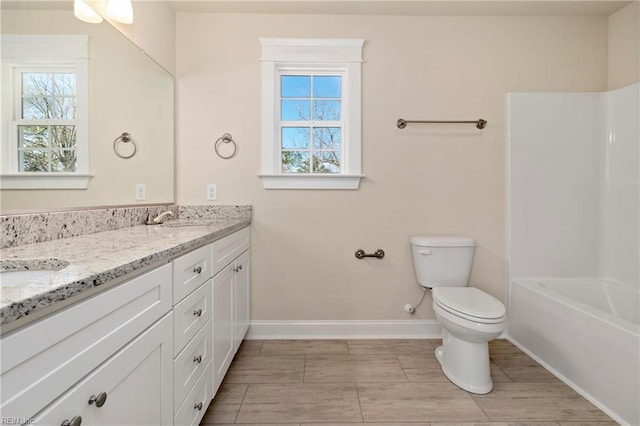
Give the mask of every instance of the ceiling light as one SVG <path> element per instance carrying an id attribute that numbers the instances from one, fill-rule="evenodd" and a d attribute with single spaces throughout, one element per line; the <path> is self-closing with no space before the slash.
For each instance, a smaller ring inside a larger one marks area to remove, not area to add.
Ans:
<path id="1" fill-rule="evenodd" d="M 75 17 L 85 22 L 90 23 L 101 23 L 104 19 L 98 14 L 89 6 L 82 0 L 74 0 L 74 13 Z"/>
<path id="2" fill-rule="evenodd" d="M 133 23 L 133 10 L 131 0 L 109 0 L 107 6 L 107 15 L 114 20 L 120 23 L 129 24 Z"/>

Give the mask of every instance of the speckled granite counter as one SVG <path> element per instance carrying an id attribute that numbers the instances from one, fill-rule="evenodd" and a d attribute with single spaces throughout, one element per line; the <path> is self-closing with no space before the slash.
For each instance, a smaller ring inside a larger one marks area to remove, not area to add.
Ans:
<path id="1" fill-rule="evenodd" d="M 179 223 L 181 219 L 170 221 L 166 225 L 137 226 L 8 248 L 0 249 L 0 261 L 5 262 L 12 259 L 48 259 L 53 258 L 69 262 L 69 266 L 24 284 L 0 287 L 0 325 L 5 333 L 64 306 L 81 299 L 83 295 L 95 293 L 97 287 L 108 288 L 111 284 L 121 282 L 153 267 L 161 265 L 182 254 L 223 237 L 250 224 L 250 216 L 234 218 L 198 218 L 202 225 L 189 218 L 187 226 L 171 226 Z"/>

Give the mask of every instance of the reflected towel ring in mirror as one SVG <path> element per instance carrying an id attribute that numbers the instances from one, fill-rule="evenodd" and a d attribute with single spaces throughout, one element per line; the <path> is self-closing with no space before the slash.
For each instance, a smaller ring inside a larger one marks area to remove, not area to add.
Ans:
<path id="1" fill-rule="evenodd" d="M 114 151 L 117 156 L 121 158 L 126 159 L 133 157 L 136 153 L 137 147 L 135 143 L 132 139 L 130 133 L 124 132 L 114 140 L 113 147 Z M 120 153 L 118 149 L 118 145 L 121 141 L 126 144 L 130 143 L 133 147 L 133 151 L 128 154 L 124 154 Z"/>
<path id="2" fill-rule="evenodd" d="M 235 156 L 237 152 L 237 146 L 236 142 L 232 138 L 232 136 L 228 133 L 224 133 L 221 137 L 217 139 L 214 145 L 215 152 L 220 158 L 225 159 L 229 159 Z M 221 143 L 227 144 L 231 143 L 233 146 L 233 151 L 228 155 L 224 155 L 220 153 L 219 148 Z"/>

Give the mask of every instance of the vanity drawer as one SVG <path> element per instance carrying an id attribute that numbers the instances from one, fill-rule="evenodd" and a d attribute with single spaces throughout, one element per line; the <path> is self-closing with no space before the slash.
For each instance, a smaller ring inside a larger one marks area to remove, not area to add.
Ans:
<path id="1" fill-rule="evenodd" d="M 247 227 L 230 235 L 212 243 L 212 275 L 216 274 L 242 253 L 250 247 L 250 229 Z"/>
<path id="2" fill-rule="evenodd" d="M 211 245 L 207 245 L 177 258 L 173 262 L 173 281 L 174 285 L 173 294 L 173 298 L 174 306 L 186 296 L 214 275 L 211 269 Z"/>
<path id="3" fill-rule="evenodd" d="M 213 388 L 212 382 L 213 380 L 212 367 L 212 363 L 209 361 L 193 388 L 186 398 L 182 405 L 174 415 L 174 426 L 184 425 L 193 426 L 197 426 L 204 416 L 209 404 L 213 398 L 212 392 Z"/>
<path id="4" fill-rule="evenodd" d="M 2 338 L 0 342 L 1 401 L 0 406 L 3 417 L 31 417 L 76 383 L 171 309 L 171 264 L 161 267 L 71 306 L 64 310 Z"/>
<path id="5" fill-rule="evenodd" d="M 212 345 L 211 341 L 212 337 L 212 323 L 210 319 L 196 336 L 191 340 L 180 354 L 174 359 L 174 410 L 177 411 L 188 394 L 192 389 L 200 376 L 212 358 L 211 349 Z"/>
<path id="6" fill-rule="evenodd" d="M 174 356 L 176 356 L 182 349 L 196 334 L 212 315 L 211 302 L 212 295 L 210 279 L 178 304 L 174 308 Z"/>

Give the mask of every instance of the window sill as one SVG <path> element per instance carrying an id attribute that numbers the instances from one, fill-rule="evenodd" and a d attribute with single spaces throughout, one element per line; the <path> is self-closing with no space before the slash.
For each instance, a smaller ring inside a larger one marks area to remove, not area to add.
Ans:
<path id="1" fill-rule="evenodd" d="M 87 174 L 67 173 L 15 173 L 13 174 L 4 174 L 0 175 L 0 189 L 87 189 L 92 175 Z"/>
<path id="2" fill-rule="evenodd" d="M 351 190 L 357 190 L 361 179 L 366 175 L 325 174 L 295 174 L 260 174 L 259 176 L 262 180 L 264 189 L 328 189 Z"/>

